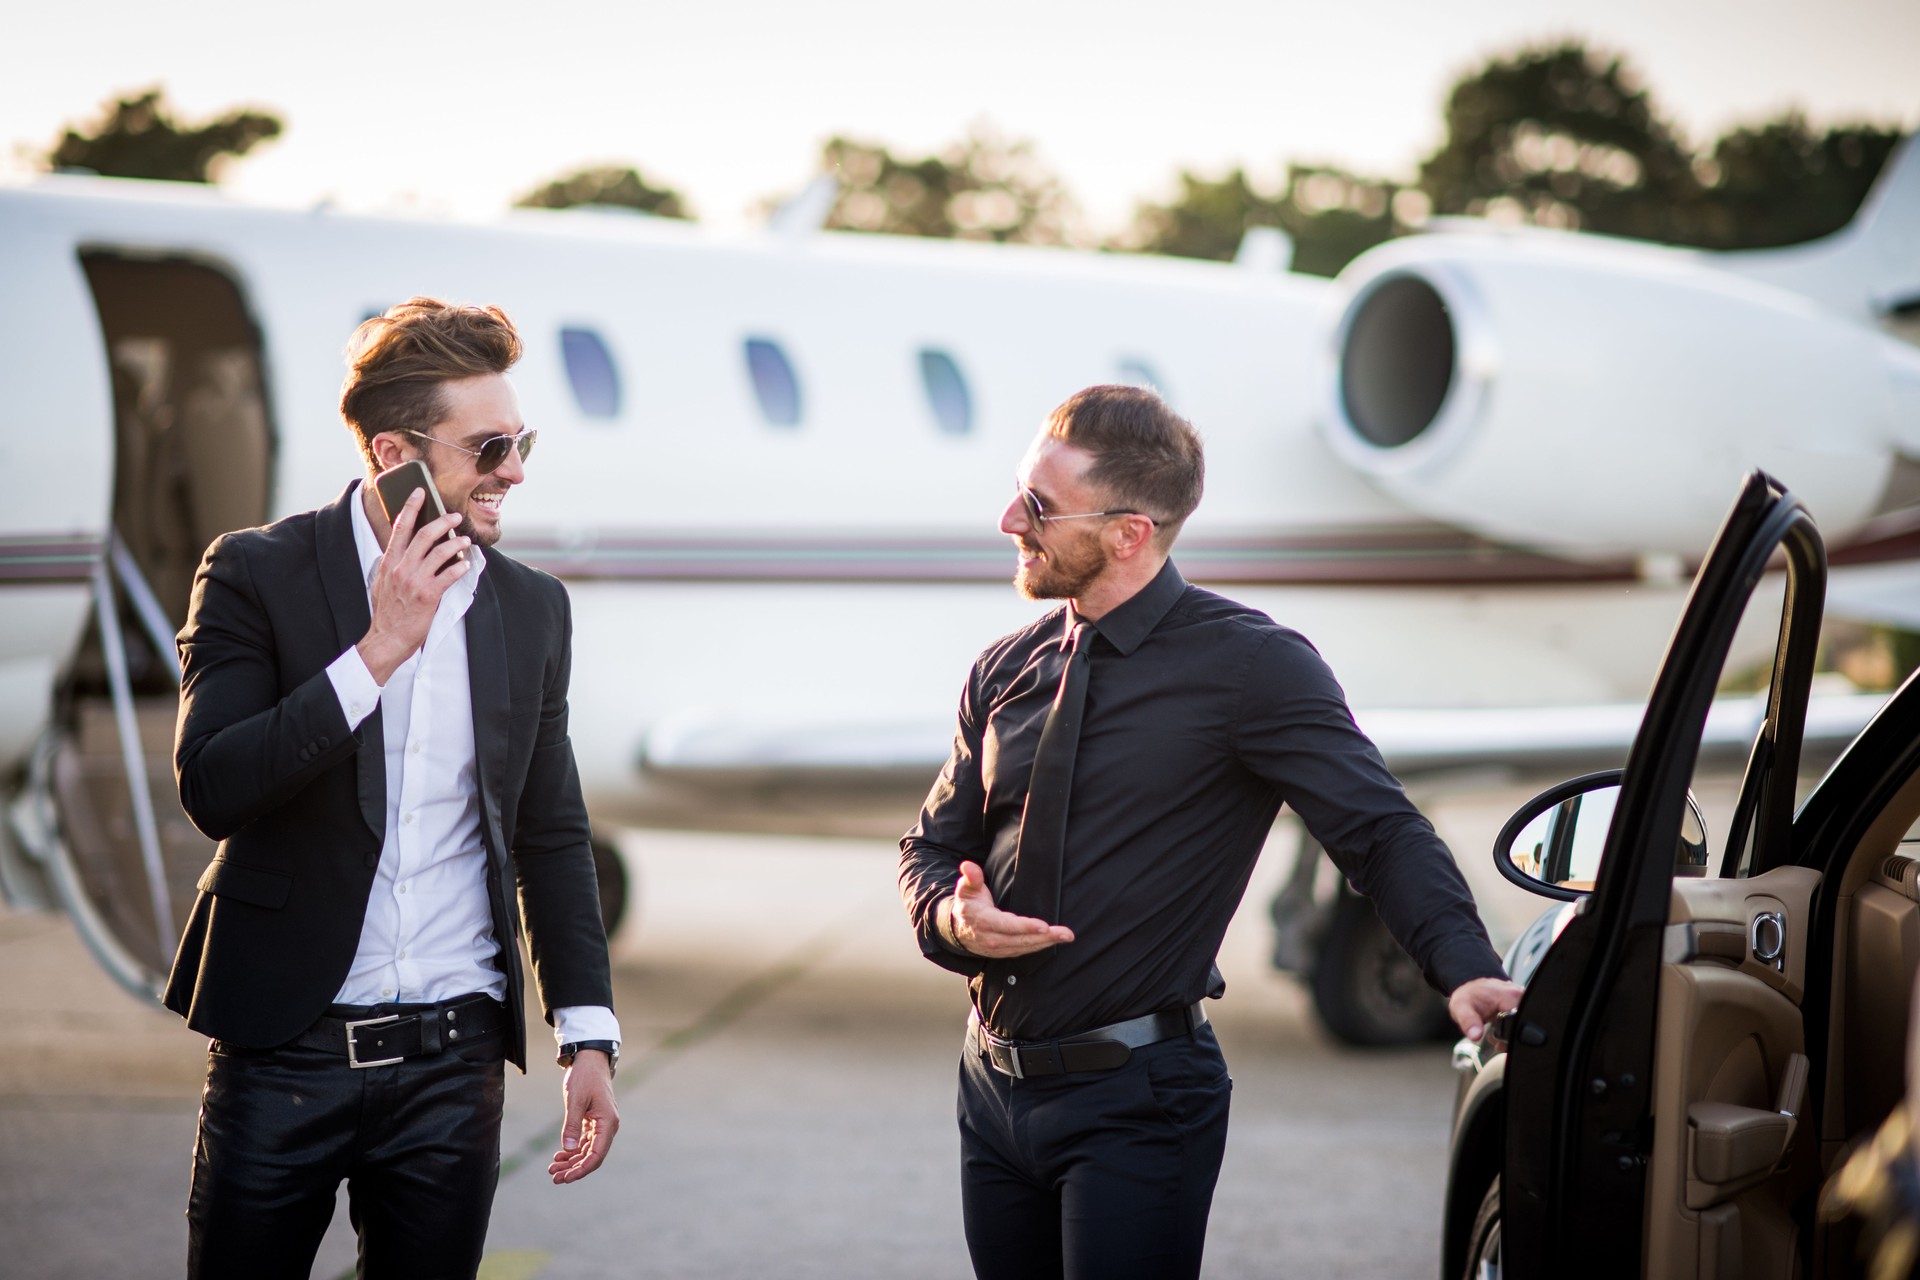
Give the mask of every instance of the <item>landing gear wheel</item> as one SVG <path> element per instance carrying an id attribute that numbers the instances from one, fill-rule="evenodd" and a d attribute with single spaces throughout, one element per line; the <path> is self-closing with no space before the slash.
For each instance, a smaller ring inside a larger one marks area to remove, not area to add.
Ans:
<path id="1" fill-rule="evenodd" d="M 1330 1035 L 1350 1045 L 1374 1047 L 1416 1043 L 1447 1036 L 1453 1026 L 1443 1000 L 1428 987 L 1420 970 L 1386 930 L 1369 900 L 1343 887 L 1333 904 L 1311 979 L 1316 1011 Z"/>
<path id="2" fill-rule="evenodd" d="M 598 886 L 599 901 L 605 934 L 610 940 L 627 913 L 629 901 L 629 881 L 626 865 L 616 850 L 610 843 L 597 839 L 591 845 Z"/>
<path id="3" fill-rule="evenodd" d="M 1468 1238 L 1467 1264 L 1462 1280 L 1501 1280 L 1503 1273 L 1501 1238 L 1501 1179 L 1496 1174 L 1484 1197 Z"/>

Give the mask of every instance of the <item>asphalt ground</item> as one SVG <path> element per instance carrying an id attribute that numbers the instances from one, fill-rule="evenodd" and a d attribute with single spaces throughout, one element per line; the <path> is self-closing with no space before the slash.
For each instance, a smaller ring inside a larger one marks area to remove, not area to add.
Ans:
<path id="1" fill-rule="evenodd" d="M 640 875 L 635 912 L 615 943 L 616 997 L 627 1047 L 618 1079 L 623 1127 L 608 1164 L 583 1183 L 556 1189 L 543 1173 L 559 1124 L 558 1068 L 539 1062 L 525 1078 L 510 1069 L 502 1171 L 482 1275 L 492 1280 L 589 1275 L 632 1277 L 968 1277 L 960 1227 L 953 1083 L 966 1006 L 963 984 L 918 957 L 897 902 L 891 844 L 634 833 L 625 846 Z M 1212 1011 L 1235 1081 L 1231 1134 L 1208 1237 L 1207 1276 L 1401 1277 L 1436 1273 L 1452 1078 L 1444 1043 L 1386 1052 L 1342 1049 L 1320 1032 L 1297 983 L 1267 968 L 1264 905 L 1286 864 L 1279 851 L 1263 862 L 1220 958 L 1230 992 Z M 205 1045 L 169 1014 L 127 997 L 95 968 L 65 917 L 0 911 L 0 1275 L 49 1280 L 178 1276 L 184 1267 L 184 1207 Z M 350 1275 L 355 1253 L 343 1198 L 313 1274 Z M 1507 810 L 1505 797 L 1468 822 L 1474 841 Z"/>

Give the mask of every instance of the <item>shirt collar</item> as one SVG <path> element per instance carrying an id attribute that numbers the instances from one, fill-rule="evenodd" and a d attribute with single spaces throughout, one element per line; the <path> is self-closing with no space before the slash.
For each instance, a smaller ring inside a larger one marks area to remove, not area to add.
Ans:
<path id="1" fill-rule="evenodd" d="M 364 482 L 356 482 L 355 489 L 350 498 L 351 522 L 363 580 L 370 587 L 372 577 L 383 553 L 365 510 L 364 497 Z M 476 546 L 466 552 L 470 570 L 448 588 L 448 594 L 464 594 L 470 596 L 476 590 L 479 576 L 486 566 L 486 559 Z"/>
<path id="2" fill-rule="evenodd" d="M 1130 655 L 1160 623 L 1185 591 L 1188 585 L 1170 558 L 1148 585 L 1097 620 L 1088 622 L 1103 638 L 1123 655 Z M 1069 639 L 1076 624 L 1085 621 L 1070 604 L 1066 611 L 1065 630 Z"/>

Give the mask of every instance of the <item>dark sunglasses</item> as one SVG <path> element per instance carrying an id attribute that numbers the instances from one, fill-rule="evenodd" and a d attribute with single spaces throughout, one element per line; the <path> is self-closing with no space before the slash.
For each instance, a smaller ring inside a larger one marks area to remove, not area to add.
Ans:
<path id="1" fill-rule="evenodd" d="M 1026 486 L 1017 484 L 1016 489 L 1028 519 L 1037 529 L 1052 521 L 1124 515 L 1136 515 L 1157 526 L 1158 521 L 1140 512 L 1128 509 L 1066 514 L 1055 514 L 1047 512 L 1041 500 Z"/>
<path id="2" fill-rule="evenodd" d="M 506 460 L 509 451 L 516 449 L 522 461 L 529 455 L 537 436 L 536 429 L 527 428 L 513 435 L 499 435 L 486 439 L 476 450 L 409 429 L 407 433 L 428 441 L 458 450 L 476 458 L 476 471 L 483 475 L 493 472 Z"/>

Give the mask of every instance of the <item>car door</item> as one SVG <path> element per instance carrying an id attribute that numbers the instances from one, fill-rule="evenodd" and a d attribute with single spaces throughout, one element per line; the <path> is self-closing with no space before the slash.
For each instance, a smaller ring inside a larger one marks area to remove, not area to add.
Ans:
<path id="1" fill-rule="evenodd" d="M 1628 759 L 1594 887 L 1541 963 L 1513 1022 L 1505 1079 L 1507 1116 L 1502 1192 L 1506 1274 L 1520 1276 L 1792 1276 L 1803 1248 L 1795 1207 L 1819 1172 L 1815 1143 L 1792 1141 L 1797 1120 L 1781 1116 L 1806 1087 L 1807 1061 L 1800 1004 L 1807 981 L 1809 903 L 1820 876 L 1792 863 L 1792 821 L 1800 748 L 1824 594 L 1826 553 L 1811 518 L 1779 483 L 1757 471 L 1748 476 L 1696 578 Z M 1782 553 L 1787 572 L 1767 708 L 1736 803 L 1721 878 L 1674 881 L 1674 856 L 1707 713 L 1742 618 L 1771 561 Z"/>

